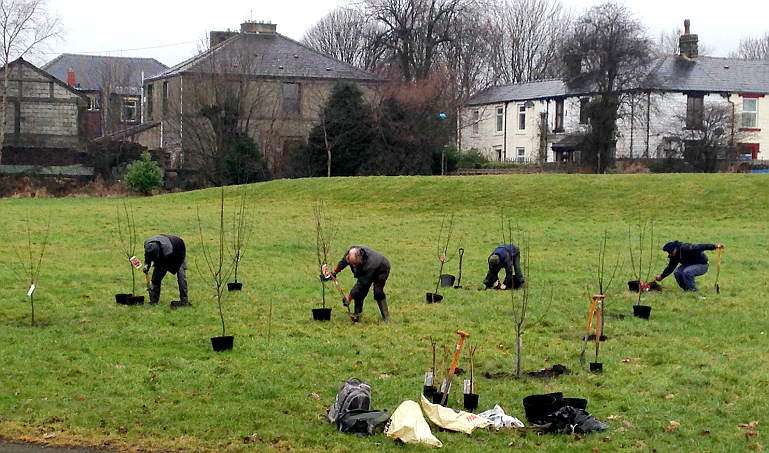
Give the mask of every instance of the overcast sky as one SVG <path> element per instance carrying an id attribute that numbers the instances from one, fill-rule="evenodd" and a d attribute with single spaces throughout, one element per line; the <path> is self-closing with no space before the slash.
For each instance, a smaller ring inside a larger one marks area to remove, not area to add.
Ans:
<path id="1" fill-rule="evenodd" d="M 195 54 L 203 38 L 212 30 L 238 29 L 240 23 L 246 20 L 261 20 L 276 23 L 278 32 L 293 39 L 300 40 L 304 32 L 320 18 L 335 7 L 347 4 L 345 0 L 223 0 L 216 1 L 148 0 L 119 1 L 114 0 L 49 0 L 49 5 L 61 18 L 65 32 L 64 39 L 50 45 L 47 53 L 33 60 L 48 61 L 63 53 L 153 57 L 170 67 Z M 692 33 L 697 33 L 701 43 L 714 50 L 713 55 L 722 57 L 738 47 L 740 38 L 747 36 L 760 36 L 769 30 L 769 2 L 754 0 L 733 0 L 726 2 L 702 0 L 627 0 L 622 2 L 633 10 L 654 36 L 660 31 L 682 28 L 684 18 L 692 19 Z M 563 0 L 564 5 L 578 11 L 603 2 L 596 0 Z"/>

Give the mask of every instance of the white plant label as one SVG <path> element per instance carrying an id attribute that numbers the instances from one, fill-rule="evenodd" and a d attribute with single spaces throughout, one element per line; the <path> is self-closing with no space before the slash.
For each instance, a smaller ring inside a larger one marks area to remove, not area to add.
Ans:
<path id="1" fill-rule="evenodd" d="M 139 259 L 135 256 L 133 256 L 129 258 L 129 260 L 134 267 L 138 269 L 141 267 L 141 263 Z"/>
<path id="2" fill-rule="evenodd" d="M 36 285 L 32 283 L 27 293 L 27 296 L 30 297 L 32 296 L 36 288 Z"/>
<path id="3" fill-rule="evenodd" d="M 471 382 L 468 378 L 467 380 L 464 380 L 464 394 L 471 394 L 472 392 L 472 387 Z"/>
<path id="4" fill-rule="evenodd" d="M 425 373 L 424 384 L 424 386 L 429 386 L 427 387 L 433 386 L 434 379 L 433 377 L 433 373 L 430 371 L 429 371 Z"/>
<path id="5" fill-rule="evenodd" d="M 239 262 L 241 259 L 241 252 L 239 249 L 236 254 L 236 262 Z"/>

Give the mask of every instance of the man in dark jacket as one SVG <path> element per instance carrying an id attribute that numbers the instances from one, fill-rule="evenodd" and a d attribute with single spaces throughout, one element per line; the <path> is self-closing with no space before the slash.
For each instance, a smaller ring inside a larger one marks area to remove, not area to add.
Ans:
<path id="1" fill-rule="evenodd" d="M 368 247 L 362 246 L 354 246 L 349 248 L 332 272 L 325 277 L 329 279 L 337 274 L 349 265 L 357 281 L 348 295 L 342 301 L 346 307 L 354 299 L 354 313 L 353 320 L 358 321 L 362 312 L 364 300 L 373 284 L 374 298 L 377 302 L 382 317 L 385 322 L 389 321 L 389 314 L 384 287 L 390 271 L 390 265 L 387 259 L 380 253 Z"/>
<path id="2" fill-rule="evenodd" d="M 706 273 L 708 269 L 708 259 L 704 252 L 708 250 L 723 249 L 723 244 L 698 244 L 682 243 L 678 241 L 673 241 L 666 243 L 663 247 L 663 251 L 668 252 L 669 262 L 667 266 L 660 275 L 655 276 L 655 281 L 661 281 L 673 272 L 678 285 L 685 291 L 697 291 L 695 277 Z M 680 263 L 680 267 L 676 268 Z"/>
<path id="3" fill-rule="evenodd" d="M 180 300 L 171 302 L 172 308 L 191 305 L 188 300 L 186 273 L 186 248 L 183 240 L 179 237 L 168 235 L 157 235 L 149 238 L 144 242 L 145 256 L 144 274 L 149 272 L 150 267 L 154 264 L 154 269 L 149 287 L 150 304 L 154 305 L 158 303 L 161 291 L 161 283 L 167 272 L 176 274 L 179 290 Z"/>
<path id="4" fill-rule="evenodd" d="M 484 281 L 485 288 L 506 289 L 518 289 L 523 287 L 525 280 L 523 273 L 520 267 L 520 253 L 519 248 L 511 244 L 498 246 L 488 258 L 489 271 Z M 503 283 L 499 284 L 498 275 L 501 269 L 505 269 L 506 274 Z"/>

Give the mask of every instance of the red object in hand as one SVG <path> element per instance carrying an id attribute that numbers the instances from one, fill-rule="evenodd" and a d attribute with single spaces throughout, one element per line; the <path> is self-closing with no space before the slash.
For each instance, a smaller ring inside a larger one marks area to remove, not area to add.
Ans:
<path id="1" fill-rule="evenodd" d="M 342 271 L 341 270 L 339 267 L 340 266 L 336 266 L 333 271 L 334 276 L 335 275 Z"/>

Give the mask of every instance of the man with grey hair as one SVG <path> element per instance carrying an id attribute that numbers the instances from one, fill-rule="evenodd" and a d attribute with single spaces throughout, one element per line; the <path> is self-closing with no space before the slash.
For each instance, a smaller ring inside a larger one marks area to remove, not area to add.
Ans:
<path id="1" fill-rule="evenodd" d="M 144 242 L 145 256 L 145 262 L 143 270 L 145 274 L 149 272 L 150 267 L 154 264 L 154 269 L 149 286 L 150 304 L 154 305 L 158 304 L 161 291 L 161 284 L 163 279 L 168 272 L 176 274 L 179 290 L 180 300 L 171 302 L 171 307 L 174 308 L 191 305 L 188 299 L 186 273 L 186 248 L 183 240 L 179 237 L 168 235 L 157 235 L 149 238 Z"/>
<path id="2" fill-rule="evenodd" d="M 377 302 L 383 321 L 389 321 L 389 314 L 384 287 L 390 272 L 390 263 L 382 254 L 366 246 L 354 246 L 349 248 L 332 272 L 327 273 L 324 278 L 329 280 L 349 265 L 357 281 L 348 295 L 342 301 L 345 306 L 349 306 L 350 301 L 354 301 L 354 311 L 353 320 L 358 321 L 362 312 L 364 300 L 373 284 L 374 298 Z"/>
<path id="3" fill-rule="evenodd" d="M 520 251 L 518 247 L 509 243 L 508 245 L 502 245 L 494 249 L 488 259 L 488 265 L 489 269 L 483 285 L 487 288 L 502 289 L 518 289 L 523 287 L 525 280 L 523 273 L 520 267 Z M 506 274 L 503 282 L 501 284 L 498 278 L 498 274 L 503 268 Z"/>

